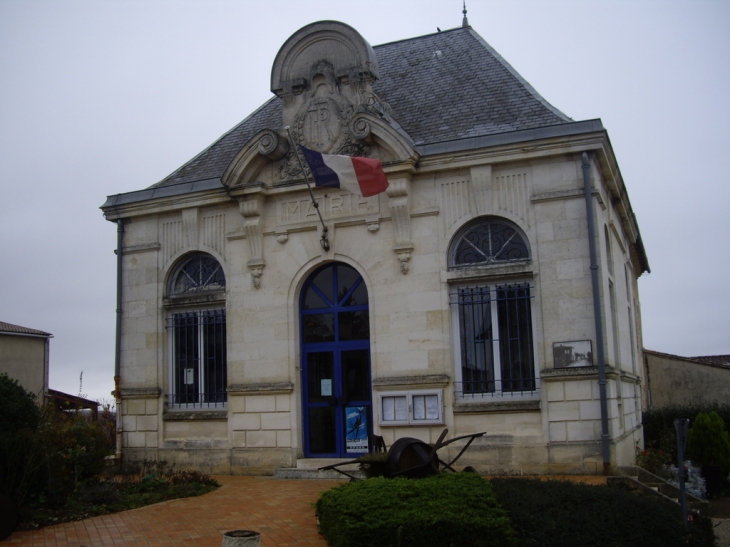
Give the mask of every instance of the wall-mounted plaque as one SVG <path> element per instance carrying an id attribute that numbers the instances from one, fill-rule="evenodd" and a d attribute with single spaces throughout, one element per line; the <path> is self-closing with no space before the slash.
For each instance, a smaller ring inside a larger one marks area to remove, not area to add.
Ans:
<path id="1" fill-rule="evenodd" d="M 578 367 L 593 366 L 592 342 L 588 340 L 580 341 L 558 342 L 553 343 L 554 368 L 571 368 Z"/>

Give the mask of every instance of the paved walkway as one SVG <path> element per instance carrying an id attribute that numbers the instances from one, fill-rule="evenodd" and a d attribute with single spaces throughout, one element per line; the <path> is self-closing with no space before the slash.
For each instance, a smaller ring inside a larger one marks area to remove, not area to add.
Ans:
<path id="1" fill-rule="evenodd" d="M 221 547 L 223 531 L 238 529 L 255 530 L 261 532 L 261 545 L 267 547 L 285 547 L 304 546 L 328 547 L 317 531 L 313 505 L 320 493 L 343 482 L 335 480 L 289 480 L 266 477 L 215 476 L 222 487 L 204 496 L 169 501 L 133 510 L 58 525 L 35 531 L 14 532 L 3 544 L 28 546 L 79 547 L 106 546 L 181 546 Z"/>
<path id="2" fill-rule="evenodd" d="M 184 546 L 221 547 L 223 531 L 239 529 L 259 530 L 262 537 L 261 545 L 265 547 L 328 547 L 317 529 L 313 505 L 322 492 L 344 482 L 336 480 L 296 480 L 265 477 L 216 476 L 222 487 L 203 496 L 170 501 L 137 509 L 44 528 L 40 530 L 16 532 L 2 543 L 7 545 L 66 547 L 119 546 Z M 605 484 L 605 477 L 572 477 L 550 477 L 563 478 L 596 484 Z"/>

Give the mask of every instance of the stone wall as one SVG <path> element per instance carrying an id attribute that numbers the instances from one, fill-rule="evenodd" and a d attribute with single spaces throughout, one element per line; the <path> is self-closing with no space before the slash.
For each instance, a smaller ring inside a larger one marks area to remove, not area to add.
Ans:
<path id="1" fill-rule="evenodd" d="M 374 415 L 375 431 L 390 444 L 398 437 L 413 436 L 433 442 L 445 426 L 455 435 L 487 430 L 464 461 L 489 472 L 597 472 L 602 468 L 600 408 L 597 367 L 555 369 L 552 345 L 565 341 L 588 340 L 596 355 L 585 209 L 579 158 L 565 154 L 563 159 L 493 166 L 486 172 L 475 169 L 430 172 L 413 178 L 407 188 L 407 230 L 397 227 L 393 198 L 383 194 L 344 208 L 345 197 L 329 191 L 331 215 L 330 252 L 322 250 L 306 206 L 307 193 L 297 190 L 259 203 L 258 232 L 250 230 L 251 209 L 230 202 L 187 201 L 183 207 L 135 217 L 125 228 L 122 368 L 124 449 L 128 455 L 157 457 L 218 472 L 270 473 L 277 467 L 293 465 L 302 454 L 302 429 L 298 299 L 302 283 L 315 268 L 332 259 L 354 266 L 366 281 L 370 299 L 371 375 L 376 386 L 401 377 L 399 389 L 423 389 L 423 377 L 439 377 L 444 393 L 444 423 L 436 427 L 380 427 Z M 542 387 L 531 396 L 513 401 L 460 401 L 455 394 L 454 316 L 448 295 L 458 283 L 497 283 L 516 279 L 529 281 L 535 287 L 533 314 L 536 365 Z M 211 253 L 226 271 L 226 293 L 213 304 L 226 306 L 229 399 L 226 408 L 188 412 L 168 407 L 166 396 L 171 390 L 171 343 L 166 319 L 175 309 L 166 299 L 166 286 L 178 260 L 193 249 Z M 619 447 L 640 437 L 641 381 L 633 348 L 640 334 L 629 322 L 638 322 L 635 282 L 627 240 L 597 173 L 595 200 L 599 229 L 604 335 L 608 369 L 609 431 L 616 465 L 630 465 L 634 452 Z M 453 235 L 469 221 L 483 215 L 499 216 L 517 224 L 527 237 L 533 259 L 529 264 L 447 271 L 446 258 Z M 406 231 L 413 250 L 406 261 L 394 251 L 394 241 Z M 609 251 L 612 255 L 613 273 L 606 267 Z M 262 262 L 250 262 L 255 253 L 263 257 Z M 605 232 L 612 239 L 610 248 L 603 239 Z"/>
<path id="2" fill-rule="evenodd" d="M 643 350 L 646 381 L 646 409 L 657 409 L 674 405 L 700 405 L 727 404 L 730 387 L 730 367 L 703 363 L 686 358 L 652 351 Z"/>

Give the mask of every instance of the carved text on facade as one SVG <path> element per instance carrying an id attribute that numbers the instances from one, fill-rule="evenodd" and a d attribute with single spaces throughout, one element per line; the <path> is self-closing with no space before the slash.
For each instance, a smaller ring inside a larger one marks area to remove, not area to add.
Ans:
<path id="1" fill-rule="evenodd" d="M 379 206 L 377 197 L 364 198 L 350 193 L 345 192 L 334 194 L 327 194 L 316 197 L 321 212 L 324 218 L 335 218 L 375 213 L 379 210 Z M 318 221 L 317 211 L 308 197 L 300 199 L 279 202 L 279 223 L 293 223 L 312 220 Z"/>

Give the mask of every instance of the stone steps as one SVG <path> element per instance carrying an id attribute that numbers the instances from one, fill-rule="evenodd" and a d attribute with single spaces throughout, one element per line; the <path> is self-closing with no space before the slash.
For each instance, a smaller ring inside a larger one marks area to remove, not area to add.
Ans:
<path id="1" fill-rule="evenodd" d="M 349 459 L 313 458 L 311 459 L 298 459 L 296 468 L 280 468 L 275 471 L 274 476 L 278 478 L 297 479 L 333 479 L 348 480 L 347 476 L 335 470 L 319 470 L 323 467 L 339 463 L 350 461 Z M 350 464 L 348 465 L 339 467 L 346 473 L 359 479 L 365 478 L 364 473 L 359 469 L 358 464 Z"/>
<path id="2" fill-rule="evenodd" d="M 620 484 L 640 494 L 654 497 L 674 505 L 679 505 L 679 489 L 660 478 L 639 467 L 634 467 L 618 470 L 625 474 L 608 477 L 608 483 Z M 695 510 L 705 514 L 709 508 L 709 503 L 705 500 L 697 498 L 686 492 L 687 505 L 689 509 Z"/>

